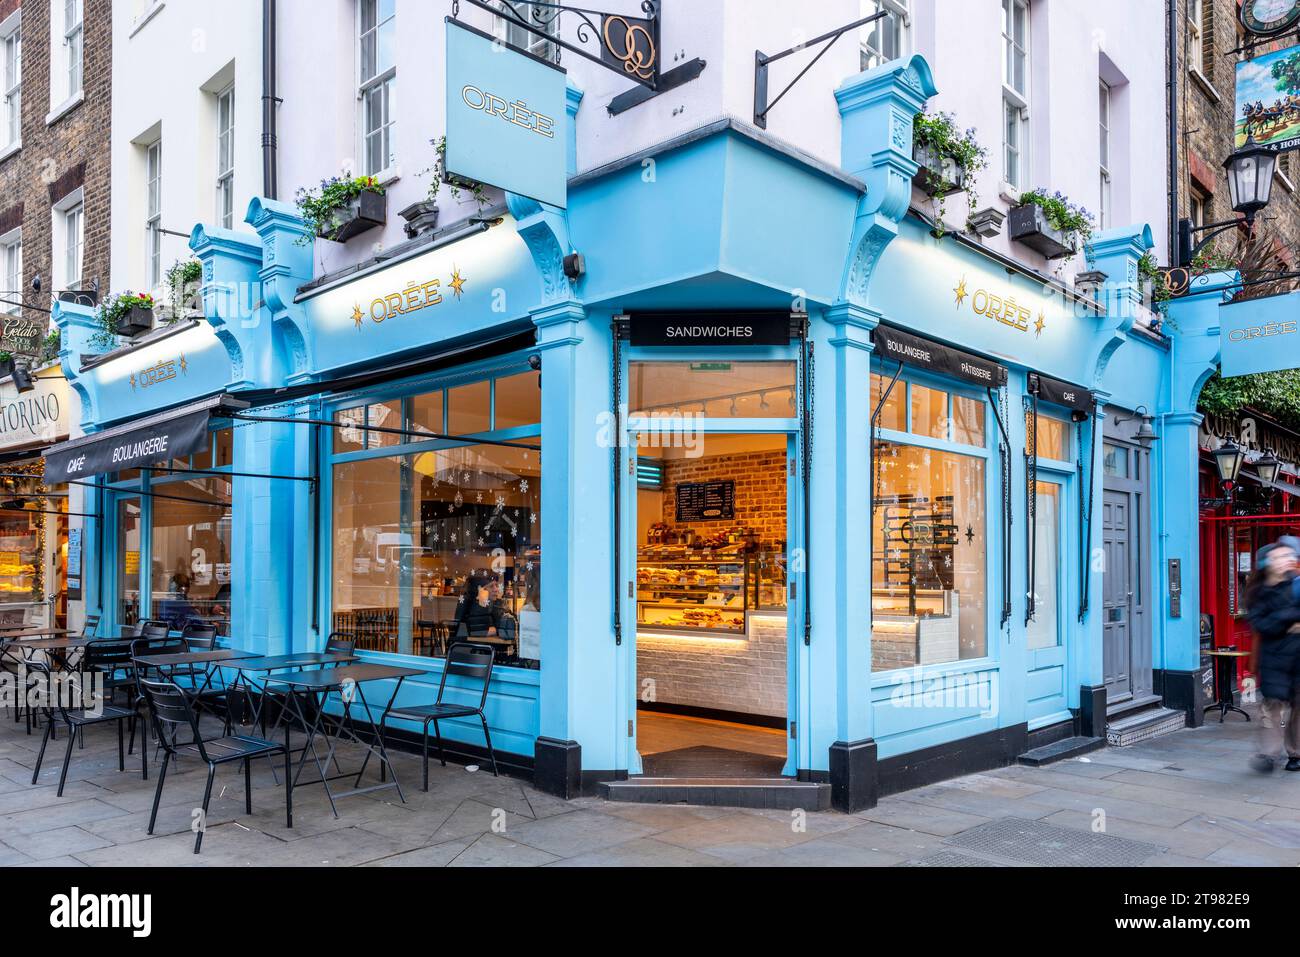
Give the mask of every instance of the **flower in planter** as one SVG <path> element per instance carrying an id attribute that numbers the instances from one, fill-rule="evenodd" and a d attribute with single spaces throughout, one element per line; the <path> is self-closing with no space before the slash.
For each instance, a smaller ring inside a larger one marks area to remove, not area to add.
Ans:
<path id="1" fill-rule="evenodd" d="M 110 297 L 101 302 L 97 315 L 97 319 L 100 327 L 90 339 L 90 343 L 94 348 L 109 349 L 117 344 L 120 325 L 136 309 L 146 310 L 152 314 L 156 304 L 154 297 L 146 292 L 127 292 Z"/>
<path id="2" fill-rule="evenodd" d="M 988 166 L 987 150 L 979 143 L 976 130 L 970 127 L 961 132 L 953 114 L 945 112 L 930 114 L 922 112 L 915 114 L 913 121 L 914 154 L 927 154 L 928 161 L 922 167 L 923 187 L 937 202 L 937 234 L 942 235 L 947 196 L 952 192 L 965 190 L 967 196 L 968 218 L 976 211 L 979 200 L 978 192 L 975 187 L 975 175 Z M 957 171 L 958 182 L 951 182 L 945 178 L 944 160 L 950 160 Z"/>
<path id="3" fill-rule="evenodd" d="M 1021 194 L 1019 201 L 1020 205 L 1033 205 L 1039 207 L 1048 223 L 1057 230 L 1065 234 L 1067 240 L 1077 237 L 1086 242 L 1095 228 L 1094 216 L 1084 207 L 1074 204 L 1060 191 L 1056 191 L 1049 195 L 1045 189 L 1039 188 Z"/>
<path id="4" fill-rule="evenodd" d="M 382 196 L 386 191 L 374 177 L 368 176 L 340 177 L 336 176 L 321 180 L 318 190 L 314 191 L 301 187 L 295 192 L 295 201 L 299 214 L 305 225 L 304 234 L 294 241 L 299 245 L 308 245 L 318 236 L 334 239 L 341 225 L 334 214 L 345 208 L 362 193 L 369 192 Z"/>
<path id="5" fill-rule="evenodd" d="M 163 321 L 170 325 L 185 317 L 187 312 L 201 312 L 202 307 L 199 295 L 199 288 L 202 283 L 202 263 L 196 259 L 177 260 L 166 272 L 164 279 L 170 307 Z"/>

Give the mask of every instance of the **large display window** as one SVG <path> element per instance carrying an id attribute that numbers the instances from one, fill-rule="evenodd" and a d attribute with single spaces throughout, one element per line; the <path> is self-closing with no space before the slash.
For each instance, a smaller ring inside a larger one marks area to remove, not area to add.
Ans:
<path id="1" fill-rule="evenodd" d="M 377 398 L 335 409 L 336 433 L 331 462 L 330 628 L 369 650 L 440 658 L 458 636 L 494 645 L 499 664 L 536 668 L 540 657 L 541 508 L 540 397 L 538 374 L 511 369 L 443 387 L 415 386 L 402 396 Z M 399 431 L 383 433 L 364 428 L 369 424 Z"/>
<path id="2" fill-rule="evenodd" d="M 114 535 L 116 545 L 115 606 L 117 625 L 128 628 L 143 619 L 164 620 L 176 631 L 192 621 L 211 623 L 221 635 L 230 635 L 231 607 L 231 530 L 232 478 L 221 473 L 231 467 L 233 456 L 233 433 L 229 427 L 213 430 L 208 450 L 166 463 L 171 468 L 216 472 L 203 475 L 147 469 L 117 474 L 112 482 Z"/>
<path id="3" fill-rule="evenodd" d="M 871 624 L 873 672 L 986 657 L 988 651 L 986 474 L 988 466 L 984 401 L 937 386 L 897 380 L 877 420 L 873 448 Z M 872 375 L 872 409 L 877 408 L 888 382 Z"/>

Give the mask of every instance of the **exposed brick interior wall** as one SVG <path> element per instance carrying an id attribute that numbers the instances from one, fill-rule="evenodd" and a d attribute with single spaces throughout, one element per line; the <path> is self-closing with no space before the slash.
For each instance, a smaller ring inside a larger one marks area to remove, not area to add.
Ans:
<path id="1" fill-rule="evenodd" d="M 0 192 L 7 206 L 20 206 L 23 249 L 23 297 L 28 304 L 49 308 L 52 290 L 52 203 L 66 195 L 52 196 L 56 184 L 84 185 L 85 209 L 83 274 L 87 285 L 97 279 L 101 296 L 109 294 L 111 67 L 111 0 L 84 0 L 83 102 L 47 126 L 46 118 L 50 111 L 50 4 L 33 0 L 22 6 L 22 84 L 21 149 L 0 163 Z M 17 324 L 8 316 L 0 347 L 12 350 L 23 342 L 11 340 L 11 334 L 33 324 L 48 329 L 49 313 L 25 307 Z M 0 1 L 0 18 L 20 5 Z M 42 290 L 36 293 L 30 285 L 37 273 L 42 277 Z"/>
<path id="2" fill-rule="evenodd" d="M 708 536 L 722 529 L 738 526 L 757 532 L 760 545 L 769 546 L 785 541 L 787 536 L 785 454 L 779 449 L 693 458 L 664 460 L 663 522 L 675 529 L 691 529 L 701 536 Z M 735 519 L 678 524 L 676 520 L 676 485 L 731 480 L 735 483 Z"/>
<path id="3" fill-rule="evenodd" d="M 652 681 L 654 701 L 747 714 L 782 717 L 786 716 L 787 637 L 785 616 L 751 616 L 747 637 L 715 640 L 708 637 L 678 638 L 651 633 L 637 634 L 638 693 L 647 694 L 646 680 Z M 763 547 L 786 541 L 786 456 L 782 450 L 764 450 L 691 458 L 664 460 L 664 488 L 662 496 L 662 521 L 675 529 L 690 528 L 703 537 L 738 525 L 755 532 Z M 735 480 L 735 519 L 678 524 L 675 519 L 676 488 L 677 484 Z"/>

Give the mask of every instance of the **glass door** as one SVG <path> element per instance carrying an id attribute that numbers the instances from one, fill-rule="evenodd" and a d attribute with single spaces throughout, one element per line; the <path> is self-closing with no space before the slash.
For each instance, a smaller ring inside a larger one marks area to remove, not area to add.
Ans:
<path id="1" fill-rule="evenodd" d="M 1065 488 L 1062 481 L 1041 477 L 1036 483 L 1036 513 L 1034 518 L 1033 591 L 1033 614 L 1026 625 L 1027 647 L 1027 718 L 1032 728 L 1036 719 L 1045 719 L 1067 709 L 1067 626 L 1065 569 L 1067 565 L 1066 559 L 1064 514 Z"/>

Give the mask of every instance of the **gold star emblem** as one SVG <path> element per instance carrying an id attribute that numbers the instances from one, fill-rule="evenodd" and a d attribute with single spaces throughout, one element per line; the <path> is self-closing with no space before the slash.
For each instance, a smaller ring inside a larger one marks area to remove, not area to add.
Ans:
<path id="1" fill-rule="evenodd" d="M 465 280 L 460 274 L 458 267 L 454 266 L 452 276 L 449 284 L 458 300 L 462 297 Z"/>
<path id="2" fill-rule="evenodd" d="M 357 329 L 361 329 L 363 322 L 363 312 L 358 304 L 354 304 L 354 309 L 352 314 L 352 318 Z"/>
<path id="3" fill-rule="evenodd" d="M 179 365 L 182 373 L 187 372 L 188 364 L 184 354 L 180 354 L 179 359 Z"/>
<path id="4" fill-rule="evenodd" d="M 136 377 L 134 373 L 132 373 L 129 378 L 129 383 L 133 391 L 136 387 Z"/>
<path id="5" fill-rule="evenodd" d="M 1040 311 L 1037 320 L 1034 325 L 1036 337 L 1040 337 L 1046 325 L 1045 316 L 1044 312 Z"/>
<path id="6" fill-rule="evenodd" d="M 963 303 L 968 294 L 966 286 L 966 281 L 963 276 L 954 290 L 956 304 L 959 308 Z"/>

